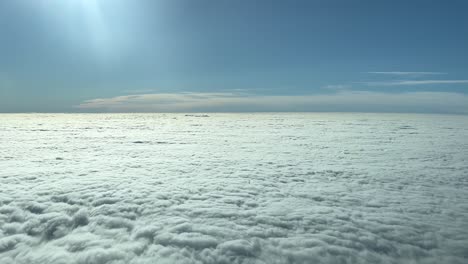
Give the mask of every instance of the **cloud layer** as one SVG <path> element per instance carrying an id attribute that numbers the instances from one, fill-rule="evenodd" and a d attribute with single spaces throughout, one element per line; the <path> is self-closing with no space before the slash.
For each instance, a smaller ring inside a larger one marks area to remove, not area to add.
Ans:
<path id="1" fill-rule="evenodd" d="M 466 157 L 468 120 L 463 116 L 364 114 L 214 114 L 207 115 L 156 114 L 44 115 L 2 115 L 0 126 L 0 227 L 0 264 L 64 264 L 228 263 L 466 263 L 468 238 L 468 198 Z"/>
<path id="2" fill-rule="evenodd" d="M 243 112 L 268 111 L 272 112 L 291 111 L 368 112 L 421 112 L 444 113 L 468 113 L 468 96 L 463 94 L 444 92 L 424 92 L 390 93 L 355 91 L 341 91 L 336 93 L 316 95 L 290 96 L 266 96 L 235 93 L 166 93 L 131 95 L 89 100 L 75 107 L 82 111 L 109 112 Z"/>

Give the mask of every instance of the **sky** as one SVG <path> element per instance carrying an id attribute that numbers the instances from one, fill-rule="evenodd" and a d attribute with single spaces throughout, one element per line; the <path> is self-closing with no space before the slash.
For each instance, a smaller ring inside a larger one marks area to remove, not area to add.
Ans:
<path id="1" fill-rule="evenodd" d="M 460 0 L 441 1 L 323 0 L 294 0 L 288 1 L 260 0 L 1 0 L 0 5 L 0 112 L 230 112 L 263 111 L 400 112 L 468 114 L 468 2 Z"/>

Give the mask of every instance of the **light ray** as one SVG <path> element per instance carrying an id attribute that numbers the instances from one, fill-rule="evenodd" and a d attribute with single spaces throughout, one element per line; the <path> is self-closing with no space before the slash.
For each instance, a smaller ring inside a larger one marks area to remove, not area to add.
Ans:
<path id="1" fill-rule="evenodd" d="M 90 36 L 93 47 L 101 54 L 109 52 L 112 45 L 110 45 L 111 40 L 111 36 L 108 25 L 106 23 L 99 1 L 91 0 L 84 0 L 80 1 L 79 0 L 81 12 L 83 12 L 84 20 Z"/>
<path id="2" fill-rule="evenodd" d="M 39 2 L 42 9 L 42 13 L 46 16 L 49 23 L 54 23 L 54 25 L 49 24 L 48 27 L 53 28 L 60 31 L 67 46 L 73 50 L 83 52 L 90 54 L 96 59 L 102 62 L 112 60 L 113 57 L 120 52 L 120 45 L 119 41 L 126 38 L 117 34 L 123 35 L 122 27 L 117 27 L 119 21 L 109 19 L 108 12 L 113 12 L 125 15 L 124 9 L 121 1 L 115 1 L 111 2 L 99 0 L 65 0 L 59 1 L 47 0 L 43 0 Z"/>

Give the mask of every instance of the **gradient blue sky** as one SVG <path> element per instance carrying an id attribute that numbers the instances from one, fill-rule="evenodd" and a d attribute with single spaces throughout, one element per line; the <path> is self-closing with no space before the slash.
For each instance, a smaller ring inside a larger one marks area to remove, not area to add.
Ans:
<path id="1" fill-rule="evenodd" d="M 433 1 L 325 0 L 321 1 L 225 0 L 1 0 L 0 8 L 0 112 L 63 112 L 244 111 L 339 111 L 468 113 L 468 1 Z"/>

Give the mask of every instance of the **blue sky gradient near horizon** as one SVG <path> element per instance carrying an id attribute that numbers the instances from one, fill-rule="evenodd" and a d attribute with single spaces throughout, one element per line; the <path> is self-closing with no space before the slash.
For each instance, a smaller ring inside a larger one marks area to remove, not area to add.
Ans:
<path id="1" fill-rule="evenodd" d="M 455 0 L 447 1 L 382 1 L 294 0 L 290 1 L 260 0 L 249 1 L 209 0 L 59 0 L 2 0 L 0 6 L 0 112 L 107 112 L 224 111 L 335 111 L 468 113 L 468 1 Z"/>

